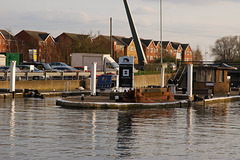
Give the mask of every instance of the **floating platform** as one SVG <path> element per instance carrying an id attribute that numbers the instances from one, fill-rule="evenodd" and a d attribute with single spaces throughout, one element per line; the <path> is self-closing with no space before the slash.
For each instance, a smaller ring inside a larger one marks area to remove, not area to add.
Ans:
<path id="1" fill-rule="evenodd" d="M 153 108 L 176 108 L 187 107 L 188 105 L 188 101 L 186 100 L 182 100 L 173 102 L 159 103 L 137 103 L 119 102 L 115 102 L 115 100 L 110 100 L 109 97 L 105 96 L 88 96 L 83 99 L 82 101 L 80 97 L 76 97 L 59 99 L 56 101 L 56 105 L 61 106 L 67 108 L 89 109 L 134 109 Z"/>
<path id="2" fill-rule="evenodd" d="M 80 97 L 75 97 L 59 99 L 56 101 L 56 105 L 66 108 L 85 109 L 136 109 L 157 108 L 181 108 L 193 106 L 200 106 L 204 107 L 211 104 L 216 103 L 223 103 L 236 101 L 240 101 L 240 96 L 219 97 L 209 99 L 205 99 L 201 101 L 191 102 L 190 104 L 188 100 L 181 100 L 173 102 L 153 103 L 137 103 L 119 102 L 115 102 L 115 100 L 110 100 L 108 96 L 86 96 L 82 101 Z"/>

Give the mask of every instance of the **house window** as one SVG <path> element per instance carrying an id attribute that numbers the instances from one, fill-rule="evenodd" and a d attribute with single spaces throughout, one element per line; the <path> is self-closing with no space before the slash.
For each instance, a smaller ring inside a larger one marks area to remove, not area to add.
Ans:
<path id="1" fill-rule="evenodd" d="M 158 49 L 156 49 L 156 54 L 158 54 Z"/>
<path id="2" fill-rule="evenodd" d="M 153 48 L 151 48 L 151 53 L 153 53 Z"/>
<path id="3" fill-rule="evenodd" d="M 5 44 L 5 40 L 3 40 L 3 44 Z"/>
<path id="4" fill-rule="evenodd" d="M 131 47 L 131 51 L 134 51 L 134 47 Z"/>
<path id="5" fill-rule="evenodd" d="M 3 52 L 5 52 L 5 49 L 3 49 Z"/>
<path id="6" fill-rule="evenodd" d="M 147 48 L 147 52 L 149 52 L 149 48 Z"/>
<path id="7" fill-rule="evenodd" d="M 189 51 L 187 51 L 187 55 L 189 55 Z"/>
<path id="8" fill-rule="evenodd" d="M 153 60 L 153 56 L 150 56 L 150 60 Z"/>
<path id="9" fill-rule="evenodd" d="M 0 45 L 1 43 L 1 38 L 0 40 Z"/>
<path id="10" fill-rule="evenodd" d="M 149 60 L 149 56 L 147 56 L 148 61 Z"/>
<path id="11" fill-rule="evenodd" d="M 219 72 L 219 82 L 224 82 L 224 72 L 225 71 L 221 70 Z"/>

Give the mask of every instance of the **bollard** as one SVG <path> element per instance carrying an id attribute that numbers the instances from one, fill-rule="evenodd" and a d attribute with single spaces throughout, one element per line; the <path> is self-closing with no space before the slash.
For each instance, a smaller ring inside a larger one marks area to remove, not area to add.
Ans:
<path id="1" fill-rule="evenodd" d="M 167 67 L 167 63 L 162 63 L 161 74 L 161 88 L 164 88 L 165 84 L 165 78 L 164 80 L 165 76 L 165 70 Z"/>
<path id="2" fill-rule="evenodd" d="M 188 68 L 187 79 L 187 94 L 190 101 L 192 101 L 192 91 L 193 83 L 192 85 L 193 81 L 193 64 L 188 64 Z"/>
<path id="3" fill-rule="evenodd" d="M 91 96 L 95 96 L 96 94 L 96 70 L 97 62 L 93 62 L 91 66 Z"/>
<path id="4" fill-rule="evenodd" d="M 16 98 L 14 97 L 15 93 L 15 81 L 16 75 L 15 77 L 16 73 L 16 61 L 11 61 L 10 70 L 11 74 L 10 75 L 10 91 L 12 94 L 13 98 Z"/>

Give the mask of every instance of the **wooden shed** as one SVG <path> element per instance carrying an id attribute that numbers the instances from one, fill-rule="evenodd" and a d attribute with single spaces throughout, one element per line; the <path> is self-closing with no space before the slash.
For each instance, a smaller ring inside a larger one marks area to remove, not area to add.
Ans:
<path id="1" fill-rule="evenodd" d="M 225 95 L 229 93 L 230 89 L 229 80 L 230 80 L 228 76 L 228 70 L 236 70 L 237 68 L 230 66 L 224 63 L 220 64 L 211 64 L 194 66 L 194 74 L 193 81 L 194 79 L 193 86 L 193 93 L 196 94 L 211 94 L 211 93 L 215 95 Z"/>

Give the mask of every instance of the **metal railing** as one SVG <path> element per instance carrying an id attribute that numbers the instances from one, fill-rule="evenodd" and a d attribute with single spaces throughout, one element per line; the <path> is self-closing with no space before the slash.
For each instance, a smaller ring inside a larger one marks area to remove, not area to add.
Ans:
<path id="1" fill-rule="evenodd" d="M 78 80 L 82 78 L 86 78 L 90 76 L 90 72 L 17 72 L 16 75 L 16 79 L 17 81 L 32 80 Z M 6 81 L 10 80 L 10 72 L 0 72 L 0 80 L 2 81 Z M 103 72 L 97 72 L 97 75 L 103 74 Z"/>

